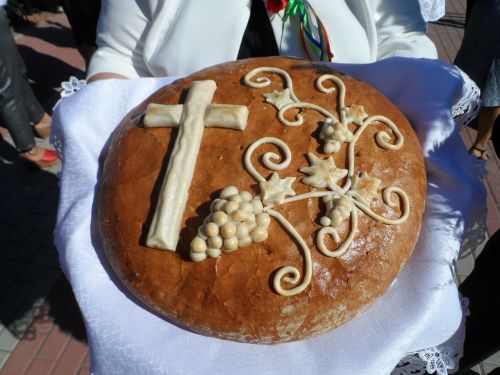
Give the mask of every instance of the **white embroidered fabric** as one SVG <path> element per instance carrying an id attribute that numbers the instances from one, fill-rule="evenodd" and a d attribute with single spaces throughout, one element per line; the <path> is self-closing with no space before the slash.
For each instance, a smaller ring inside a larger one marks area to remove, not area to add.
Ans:
<path id="1" fill-rule="evenodd" d="M 480 98 L 480 89 L 472 79 L 464 72 L 460 69 L 456 68 L 460 74 L 463 81 L 462 95 L 452 108 L 452 115 L 458 128 L 462 129 L 478 115 L 481 103 Z"/>
<path id="2" fill-rule="evenodd" d="M 426 22 L 432 22 L 437 20 L 441 18 L 445 15 L 445 0 L 419 0 L 421 11 L 423 17 Z"/>
<path id="3" fill-rule="evenodd" d="M 469 302 L 468 298 L 460 295 L 460 300 L 463 316 L 459 327 L 453 336 L 446 342 L 438 346 L 427 348 L 408 355 L 401 360 L 390 375 L 420 375 L 431 374 L 444 375 L 451 374 L 457 371 L 459 362 L 463 354 L 463 345 L 465 337 L 465 331 L 466 317 L 471 314 L 468 308 Z"/>
<path id="4" fill-rule="evenodd" d="M 61 192 L 55 238 L 61 265 L 72 286 L 87 327 L 93 374 L 155 373 L 228 374 L 278 373 L 299 374 L 303 373 L 390 374 L 414 374 L 427 369 L 441 375 L 451 373 L 457 366 L 463 338 L 457 329 L 463 316 L 453 278 L 453 270 L 465 232 L 470 223 L 473 206 L 485 200 L 484 188 L 472 171 L 472 161 L 464 148 L 450 110 L 464 86 L 456 68 L 439 61 L 396 58 L 390 58 L 377 63 L 364 65 L 332 64 L 339 70 L 365 81 L 378 89 L 398 106 L 413 124 L 423 148 L 428 174 L 427 204 L 418 244 L 412 257 L 388 291 L 368 310 L 336 331 L 313 339 L 281 345 L 267 346 L 234 343 L 193 334 L 172 325 L 144 308 L 117 286 L 117 280 L 103 262 L 103 252 L 93 218 L 94 195 L 98 181 L 98 163 L 103 148 L 112 131 L 126 113 L 159 87 L 173 80 L 169 78 L 103 81 L 94 83 L 63 100 L 54 112 L 53 141 L 62 158 Z"/>

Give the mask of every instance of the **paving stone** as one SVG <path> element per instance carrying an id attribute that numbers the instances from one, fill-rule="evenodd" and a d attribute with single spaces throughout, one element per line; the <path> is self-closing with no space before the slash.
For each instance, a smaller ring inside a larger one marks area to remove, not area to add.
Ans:
<path id="1" fill-rule="evenodd" d="M 51 374 L 53 367 L 54 369 L 55 362 L 51 361 L 40 359 L 35 358 L 30 364 L 27 370 L 26 371 L 23 375 L 47 375 Z"/>
<path id="2" fill-rule="evenodd" d="M 12 209 L 8 216 L 5 219 L 4 223 L 10 225 L 16 225 L 22 222 L 23 220 L 33 208 L 37 202 L 35 199 L 31 199 L 25 198 L 21 199 L 18 197 L 8 197 L 8 199 L 11 199 L 16 202 L 16 207 Z"/>
<path id="3" fill-rule="evenodd" d="M 25 237 L 20 246 L 18 252 L 14 253 L 11 259 L 21 261 L 26 263 L 30 262 L 37 250 L 40 249 L 48 237 L 53 233 L 45 228 L 35 228 L 30 234 Z"/>
<path id="4" fill-rule="evenodd" d="M 0 300 L 8 293 L 9 289 L 16 279 L 22 272 L 26 266 L 24 263 L 13 261 L 8 261 L 1 265 L 3 266 L 0 269 Z"/>
<path id="5" fill-rule="evenodd" d="M 88 352 L 88 347 L 86 344 L 73 339 L 71 339 L 64 351 L 57 365 L 54 369 L 52 375 L 58 375 L 75 374 L 81 367 L 86 355 Z"/>
<path id="6" fill-rule="evenodd" d="M 2 369 L 4 365 L 11 353 L 10 351 L 6 351 L 0 350 L 0 369 Z"/>
<path id="7" fill-rule="evenodd" d="M 16 319 L 9 324 L 8 330 L 16 337 L 25 337 L 29 339 L 33 338 L 37 333 L 37 331 L 31 325 L 35 316 L 36 316 L 38 309 L 39 308 L 35 306 L 40 303 L 40 300 L 35 300 L 31 306 L 21 305 L 19 309 L 14 314 Z M 44 303 L 42 298 L 41 303 Z"/>
<path id="8" fill-rule="evenodd" d="M 0 301 L 0 321 L 8 328 L 10 323 L 14 322 L 17 318 L 13 315 L 17 308 L 20 306 L 23 299 L 28 293 L 33 286 L 27 284 L 18 282 L 14 282 L 11 286 L 6 294 Z"/>
<path id="9" fill-rule="evenodd" d="M 84 367 L 82 367 L 78 370 L 77 375 L 91 375 L 91 373 L 90 368 Z"/>
<path id="10" fill-rule="evenodd" d="M 56 325 L 53 330 L 49 333 L 46 340 L 40 349 L 37 355 L 38 358 L 50 360 L 57 361 L 60 357 L 70 340 L 71 336 L 67 333 L 63 331 Z"/>
<path id="11" fill-rule="evenodd" d="M 11 166 L 12 170 L 7 179 L 3 182 L 1 186 L 1 190 L 3 194 L 9 194 L 15 191 L 19 186 L 19 184 L 23 177 L 28 173 L 26 169 L 22 167 L 20 167 L 16 166 Z M 0 202 L 0 206 L 5 206 L 9 207 L 9 201 Z"/>
<path id="12" fill-rule="evenodd" d="M 32 325 L 35 331 L 39 332 L 48 333 L 53 329 L 55 322 L 54 314 L 51 311 L 51 306 L 46 300 L 39 309 L 33 320 Z"/>
<path id="13" fill-rule="evenodd" d="M 44 301 L 52 290 L 61 276 L 61 271 L 53 269 L 45 269 L 30 290 L 23 302 L 24 305 L 29 305 L 30 303 L 38 308 L 40 308 Z M 32 303 L 29 301 L 35 301 Z"/>
<path id="14" fill-rule="evenodd" d="M 3 225 L 8 219 L 11 213 L 11 210 L 7 208 L 1 207 L 0 208 L 0 224 Z M 7 199 L 7 195 L 3 195 L 5 196 L 0 196 L 0 201 L 6 199 Z"/>
<path id="15" fill-rule="evenodd" d="M 28 265 L 27 264 L 22 273 L 18 276 L 17 280 L 22 281 L 30 282 L 34 283 L 38 279 L 49 263 L 56 252 L 55 249 L 39 249 Z"/>
<path id="16" fill-rule="evenodd" d="M 61 269 L 59 259 L 59 255 L 56 251 L 54 255 L 47 266 L 48 267 L 57 269 Z"/>
<path id="17" fill-rule="evenodd" d="M 42 170 L 38 170 L 34 173 L 26 174 L 20 183 L 22 187 L 22 192 L 24 197 L 37 198 L 41 198 L 48 190 L 55 182 L 56 184 L 57 178 L 52 174 L 50 174 Z"/>
<path id="18" fill-rule="evenodd" d="M 60 271 L 51 269 L 49 270 L 44 270 L 43 273 L 34 285 L 24 296 L 21 302 L 17 304 L 17 307 L 11 315 L 12 316 L 8 321 L 8 330 L 17 337 L 27 336 L 28 338 L 37 334 L 38 330 L 34 327 L 30 327 L 44 302 L 56 283 L 60 276 Z"/>
<path id="19" fill-rule="evenodd" d="M 30 238 L 32 233 L 39 224 L 41 218 L 39 214 L 27 214 L 19 224 L 15 226 L 13 232 L 9 235 L 8 239 L 15 242 L 22 242 Z"/>
<path id="20" fill-rule="evenodd" d="M 33 212 L 37 212 L 44 213 L 48 211 L 56 211 L 59 197 L 59 188 L 49 188 L 45 193 L 38 201 L 36 205 L 33 208 Z"/>
<path id="21" fill-rule="evenodd" d="M 485 362 L 492 364 L 494 364 L 498 366 L 500 366 L 500 351 L 498 351 L 498 352 L 494 354 L 484 361 Z"/>
<path id="22" fill-rule="evenodd" d="M 474 367 L 471 369 L 477 373 L 477 374 L 484 375 L 484 371 L 480 365 L 478 365 Z"/>
<path id="23" fill-rule="evenodd" d="M 21 339 L 15 349 L 11 354 L 2 369 L 2 374 L 23 374 L 29 366 L 32 360 L 46 339 L 46 334 L 40 334 L 32 339 Z"/>
<path id="24" fill-rule="evenodd" d="M 484 370 L 485 375 L 487 375 L 489 374 L 494 370 L 500 367 L 500 365 L 498 364 L 494 364 L 486 362 L 482 362 L 482 366 Z"/>
<path id="25" fill-rule="evenodd" d="M 0 244 L 0 270 L 2 270 L 4 266 L 18 250 L 20 246 L 20 244 L 18 243 L 8 242 L 6 243 Z M 1 275 L 0 278 L 1 280 Z"/>
<path id="26" fill-rule="evenodd" d="M 462 258 L 458 259 L 457 264 L 456 271 L 457 275 L 464 276 L 468 276 L 472 271 L 474 267 L 475 262 L 472 254 L 470 254 Z"/>
<path id="27" fill-rule="evenodd" d="M 55 227 L 55 224 L 57 215 L 57 211 L 55 208 L 54 210 L 50 210 L 43 214 L 43 217 L 39 224 L 39 228 L 43 228 L 48 230 L 52 233 Z"/>
<path id="28" fill-rule="evenodd" d="M 13 226 L 9 225 L 2 224 L 1 226 L 0 224 L 0 244 L 1 244 L 7 241 L 8 236 L 9 237 L 13 230 Z"/>
<path id="29" fill-rule="evenodd" d="M 6 351 L 10 351 L 14 350 L 20 339 L 20 337 L 12 333 L 9 329 L 6 329 L 0 333 L 0 350 Z"/>

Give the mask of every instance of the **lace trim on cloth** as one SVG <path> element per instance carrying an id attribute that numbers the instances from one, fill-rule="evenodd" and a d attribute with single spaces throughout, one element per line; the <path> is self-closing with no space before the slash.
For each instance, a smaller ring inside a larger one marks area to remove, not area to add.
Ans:
<path id="1" fill-rule="evenodd" d="M 471 80 L 467 74 L 460 69 L 456 68 L 462 77 L 463 83 L 462 96 L 452 108 L 452 116 L 458 128 L 461 130 L 478 115 L 480 107 L 480 88 Z"/>
<path id="2" fill-rule="evenodd" d="M 452 116 L 458 129 L 463 130 L 473 119 L 477 117 L 481 106 L 480 89 L 472 79 L 464 72 L 460 69 L 456 68 L 462 77 L 463 83 L 462 96 L 452 108 Z M 487 228 L 486 219 L 487 205 L 485 201 L 478 199 L 472 207 L 470 215 L 470 221 L 466 226 L 460 251 L 461 256 L 467 256 L 484 242 L 487 237 Z M 479 180 L 483 180 L 487 176 L 486 162 L 471 156 L 474 160 L 474 167 L 475 173 Z"/>
<path id="3" fill-rule="evenodd" d="M 410 353 L 401 360 L 390 375 L 422 375 L 429 374 L 446 375 L 451 374 L 457 371 L 459 362 L 463 354 L 463 345 L 465 337 L 465 323 L 466 317 L 470 315 L 468 298 L 459 295 L 463 314 L 461 323 L 455 334 L 446 342 L 438 346 L 429 348 L 412 353 Z"/>
<path id="4" fill-rule="evenodd" d="M 70 76 L 68 81 L 61 82 L 60 98 L 54 106 L 53 109 L 60 103 L 62 99 L 66 98 L 72 95 L 87 85 L 86 80 L 81 80 L 74 76 Z M 50 142 L 53 146 L 59 157 L 62 161 L 64 154 L 63 146 L 64 148 L 63 136 L 60 132 L 60 129 L 57 127 L 52 127 Z"/>
<path id="5" fill-rule="evenodd" d="M 445 13 L 445 0 L 419 0 L 421 11 L 423 17 L 426 22 L 430 22 L 435 21 L 443 17 Z"/>

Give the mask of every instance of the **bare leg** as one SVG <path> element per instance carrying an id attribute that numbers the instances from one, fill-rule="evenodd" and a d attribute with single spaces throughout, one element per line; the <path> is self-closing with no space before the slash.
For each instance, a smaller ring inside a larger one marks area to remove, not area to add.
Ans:
<path id="1" fill-rule="evenodd" d="M 500 107 L 483 107 L 480 109 L 479 116 L 478 131 L 474 142 L 469 152 L 478 158 L 485 160 L 488 160 L 488 155 L 485 151 L 487 146 L 487 144 L 491 137 L 494 125 L 496 120 L 500 115 Z"/>
<path id="2" fill-rule="evenodd" d="M 34 125 L 34 128 L 36 132 L 40 137 L 45 139 L 49 137 L 51 132 L 51 127 L 52 119 L 50 115 L 46 113 L 45 112 L 42 118 L 38 123 Z"/>

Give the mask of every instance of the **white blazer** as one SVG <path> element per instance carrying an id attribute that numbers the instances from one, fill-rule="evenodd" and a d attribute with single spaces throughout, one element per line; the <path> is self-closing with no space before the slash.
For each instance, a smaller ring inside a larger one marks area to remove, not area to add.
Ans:
<path id="1" fill-rule="evenodd" d="M 98 49 L 93 57 L 87 73 L 89 77 L 101 72 L 114 72 L 127 77 L 181 75 L 188 74 L 209 66 L 236 59 L 242 39 L 250 14 L 250 0 L 103 0 L 97 36 Z M 368 63 L 392 56 L 437 58 L 436 48 L 426 34 L 426 24 L 422 17 L 418 0 L 308 0 L 320 17 L 327 30 L 335 57 L 333 61 L 343 63 Z M 296 20 L 288 21 L 282 34 L 281 14 L 270 15 L 275 38 L 282 55 L 304 57 L 299 38 Z"/>

